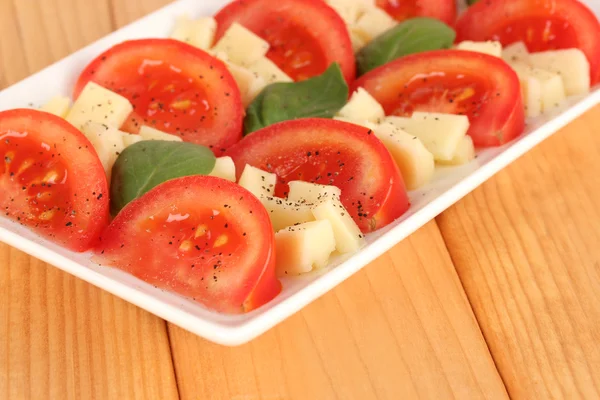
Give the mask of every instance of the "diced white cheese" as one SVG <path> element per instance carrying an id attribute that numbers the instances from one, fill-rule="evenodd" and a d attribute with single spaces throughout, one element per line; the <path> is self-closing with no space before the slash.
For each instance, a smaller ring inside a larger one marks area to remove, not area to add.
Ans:
<path id="1" fill-rule="evenodd" d="M 421 112 L 414 112 L 411 118 L 399 117 L 386 117 L 384 121 L 388 122 L 414 136 L 419 138 L 428 151 L 432 153 L 436 161 L 449 161 L 453 158 L 459 143 L 466 134 L 469 128 L 469 121 L 467 116 L 461 115 Z"/>
<path id="2" fill-rule="evenodd" d="M 133 108 L 128 99 L 101 86 L 93 82 L 88 82 L 73 105 L 66 118 L 71 124 L 80 129 L 89 121 L 95 122 L 119 129 L 121 127 L 133 110 Z"/>
<path id="3" fill-rule="evenodd" d="M 452 160 L 449 161 L 439 162 L 443 164 L 454 165 L 460 165 L 465 164 L 473 160 L 475 156 L 475 149 L 473 141 L 471 137 L 467 135 L 461 140 L 459 144 Z"/>
<path id="4" fill-rule="evenodd" d="M 424 145 L 419 138 L 404 131 L 388 123 L 377 125 L 371 124 L 369 127 L 374 133 L 383 143 L 391 154 L 399 169 L 408 190 L 414 190 L 430 182 L 433 177 L 435 166 L 434 156 Z"/>
<path id="5" fill-rule="evenodd" d="M 590 65 L 584 53 L 580 49 L 574 48 L 573 49 L 555 50 L 536 53 L 531 53 L 529 57 L 529 64 L 534 67 L 556 73 L 560 75 L 564 83 L 565 92 L 568 96 L 588 93 L 590 90 Z"/>
<path id="6" fill-rule="evenodd" d="M 384 10 L 377 7 L 371 7 L 362 14 L 357 21 L 350 29 L 357 34 L 364 40 L 368 42 L 392 28 L 398 23 L 388 14 Z"/>
<path id="7" fill-rule="evenodd" d="M 209 175 L 212 176 L 217 177 L 228 180 L 234 182 L 236 181 L 235 165 L 231 157 L 225 156 L 227 157 L 222 157 L 216 158 L 215 166 L 212 171 Z"/>
<path id="8" fill-rule="evenodd" d="M 276 254 L 276 269 L 277 275 L 281 277 L 292 275 L 297 275 L 309 272 L 314 268 L 321 268 L 327 265 L 330 255 L 335 249 L 335 240 L 332 227 L 329 221 L 323 220 L 308 222 L 296 226 L 292 226 L 279 231 L 275 234 Z"/>
<path id="9" fill-rule="evenodd" d="M 357 22 L 359 17 L 363 11 L 363 7 L 361 6 L 360 2 L 351 0 L 326 0 L 326 3 L 337 12 L 347 25 L 351 25 Z"/>
<path id="10" fill-rule="evenodd" d="M 349 32 L 351 40 L 354 53 L 358 53 L 367 43 L 367 42 L 359 33 L 355 32 L 352 28 Z"/>
<path id="11" fill-rule="evenodd" d="M 364 241 L 364 237 L 359 228 L 341 202 L 335 199 L 329 199 L 312 208 L 312 213 L 316 220 L 326 220 L 330 222 L 333 229 L 336 245 L 336 250 L 341 253 L 346 253 L 358 250 Z"/>
<path id="12" fill-rule="evenodd" d="M 188 15 L 184 15 L 176 18 L 174 27 L 170 35 L 170 38 L 180 41 L 190 43 L 191 39 L 194 22 Z"/>
<path id="13" fill-rule="evenodd" d="M 245 67 L 240 66 L 227 62 L 226 64 L 229 71 L 235 79 L 241 94 L 243 103 L 245 108 L 252 102 L 256 96 L 267 85 L 264 79 L 258 76 Z"/>
<path id="14" fill-rule="evenodd" d="M 66 117 L 68 113 L 70 108 L 71 102 L 70 98 L 63 96 L 56 96 L 52 98 L 41 107 L 40 110 L 53 114 L 62 118 Z"/>
<path id="15" fill-rule="evenodd" d="M 207 50 L 208 53 L 214 57 L 222 61 L 227 64 L 229 63 L 229 58 L 228 54 L 223 51 L 219 51 Z"/>
<path id="16" fill-rule="evenodd" d="M 540 80 L 532 75 L 530 72 L 533 69 L 528 65 L 521 62 L 513 62 L 508 64 L 515 70 L 519 78 L 521 87 L 521 92 L 524 104 L 525 112 L 527 117 L 538 117 L 542 112 L 542 89 Z"/>
<path id="17" fill-rule="evenodd" d="M 292 181 L 288 183 L 289 188 L 288 201 L 301 204 L 315 205 L 330 199 L 339 199 L 341 195 L 341 190 L 335 186 L 317 184 L 301 181 Z"/>
<path id="18" fill-rule="evenodd" d="M 152 140 L 173 141 L 177 141 L 181 142 L 183 140 L 178 136 L 166 133 L 157 129 L 147 126 L 142 126 L 140 129 L 139 134 L 143 140 Z"/>
<path id="19" fill-rule="evenodd" d="M 524 42 L 519 41 L 505 47 L 502 52 L 502 57 L 505 61 L 509 63 L 516 62 L 523 62 L 528 63 L 529 54 L 528 50 Z"/>
<path id="20" fill-rule="evenodd" d="M 262 77 L 258 77 L 253 74 L 255 78 L 251 82 L 247 92 L 243 100 L 245 105 L 249 105 L 267 86 L 267 82 Z"/>
<path id="21" fill-rule="evenodd" d="M 138 142 L 144 140 L 139 134 L 130 134 L 125 132 L 121 132 L 124 145 L 126 147 Z"/>
<path id="22" fill-rule="evenodd" d="M 269 48 L 269 43 L 241 25 L 237 23 L 233 23 L 214 47 L 214 51 L 222 51 L 228 54 L 230 61 L 236 64 L 245 66 L 250 65 L 266 55 Z"/>
<path id="23" fill-rule="evenodd" d="M 279 82 L 292 82 L 293 80 L 274 63 L 264 56 L 248 66 L 247 68 L 257 76 L 262 77 L 268 85 L 269 84 Z"/>
<path id="24" fill-rule="evenodd" d="M 276 232 L 287 227 L 315 220 L 310 205 L 301 204 L 287 201 L 287 200 L 275 197 L 263 197 L 261 200 L 268 212 L 274 231 Z"/>
<path id="25" fill-rule="evenodd" d="M 123 140 L 122 132 L 112 127 L 95 122 L 88 122 L 82 126 L 82 133 L 86 136 L 93 146 L 103 166 L 109 181 L 110 181 L 112 168 L 116 160 L 125 147 Z"/>
<path id="26" fill-rule="evenodd" d="M 527 116 L 534 116 L 538 106 L 541 112 L 545 112 L 560 105 L 564 100 L 566 96 L 563 81 L 559 74 L 536 68 L 531 67 L 523 63 L 510 63 L 511 67 L 516 71 L 521 81 L 522 91 L 524 95 Z"/>
<path id="27" fill-rule="evenodd" d="M 349 101 L 335 116 L 340 117 L 355 121 L 361 121 L 359 122 L 367 121 L 377 123 L 385 117 L 385 111 L 381 105 L 369 92 L 362 88 L 358 88 L 352 95 Z"/>
<path id="28" fill-rule="evenodd" d="M 459 50 L 463 50 L 477 52 L 490 55 L 497 57 L 502 57 L 502 46 L 500 42 L 494 41 L 477 42 L 473 41 L 464 41 L 459 43 L 456 47 Z"/>
<path id="29" fill-rule="evenodd" d="M 258 198 L 261 199 L 274 196 L 275 187 L 277 180 L 276 174 L 267 172 L 250 165 L 246 165 L 238 182 L 238 184 L 248 190 Z"/>
<path id="30" fill-rule="evenodd" d="M 190 40 L 190 44 L 201 49 L 207 50 L 211 47 L 214 41 L 216 31 L 217 27 L 217 23 L 215 19 L 211 17 L 202 17 L 195 21 Z"/>

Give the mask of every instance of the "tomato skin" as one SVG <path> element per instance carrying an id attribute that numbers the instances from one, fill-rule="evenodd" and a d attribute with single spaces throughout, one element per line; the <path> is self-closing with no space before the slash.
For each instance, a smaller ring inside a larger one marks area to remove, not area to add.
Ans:
<path id="1" fill-rule="evenodd" d="M 54 242 L 74 251 L 84 251 L 95 245 L 102 230 L 109 224 L 109 191 L 104 169 L 92 145 L 84 135 L 63 119 L 45 112 L 29 109 L 15 109 L 0 112 L 0 147 L 4 160 L 4 172 L 0 177 L 0 204 L 5 215 Z"/>
<path id="2" fill-rule="evenodd" d="M 156 187 L 127 205 L 104 231 L 100 243 L 95 250 L 95 260 L 101 264 L 117 267 L 149 283 L 193 299 L 218 312 L 237 314 L 250 311 L 273 299 L 282 289 L 275 272 L 274 235 L 267 211 L 252 194 L 237 184 L 215 177 L 197 175 L 170 180 Z M 223 233 L 227 239 L 224 244 L 217 244 Z"/>
<path id="3" fill-rule="evenodd" d="M 185 141 L 208 146 L 218 155 L 223 153 L 225 149 L 241 139 L 242 133 L 244 110 L 240 92 L 236 82 L 223 62 L 201 50 L 182 42 L 170 39 L 143 39 L 127 41 L 114 46 L 100 55 L 87 66 L 78 79 L 74 92 L 74 99 L 78 96 L 88 82 L 92 81 L 125 97 L 134 105 L 134 111 L 121 129 L 137 134 L 141 125 L 147 125 L 168 133 L 180 136 Z"/>
<path id="4" fill-rule="evenodd" d="M 502 59 L 488 55 L 474 52 L 458 50 L 438 50 L 415 54 L 400 58 L 367 73 L 356 81 L 351 91 L 363 86 L 383 107 L 387 115 L 410 116 L 413 111 L 420 111 L 467 114 L 471 124 L 468 133 L 473 139 L 475 145 L 481 147 L 501 145 L 513 139 L 523 131 L 524 121 L 520 88 L 520 83 L 517 75 Z M 473 89 L 473 96 L 460 101 L 460 90 L 466 91 Z M 448 87 L 456 91 L 457 95 L 447 96 Z M 431 100 L 421 93 L 432 92 Z"/>
<path id="5" fill-rule="evenodd" d="M 382 142 L 366 128 L 336 120 L 312 118 L 287 121 L 275 124 L 250 134 L 226 152 L 234 161 L 239 178 L 246 164 L 277 174 L 278 183 L 274 193 L 279 197 L 287 197 L 287 182 L 294 180 L 302 180 L 314 183 L 337 186 L 342 190 L 341 201 L 363 232 L 375 231 L 392 222 L 406 212 L 410 205 L 404 182 L 396 165 Z"/>
<path id="6" fill-rule="evenodd" d="M 480 41 L 487 40 L 498 40 L 505 46 L 518 41 L 523 41 L 532 52 L 571 48 L 575 47 L 581 49 L 589 60 L 591 69 L 591 85 L 600 82 L 600 23 L 592 11 L 579 1 L 575 0 L 487 0 L 478 2 L 461 15 L 456 23 L 457 41 L 470 40 Z M 529 36 L 527 29 L 531 29 Z"/>
<path id="7" fill-rule="evenodd" d="M 354 54 L 350 37 L 344 22 L 338 14 L 321 0 L 238 0 L 229 4 L 215 15 L 218 25 L 215 42 L 220 39 L 233 22 L 237 22 L 269 42 L 271 46 L 267 56 L 295 81 L 302 80 L 321 74 L 334 62 L 339 63 L 345 78 L 349 84 L 354 80 L 356 73 Z"/>
<path id="8" fill-rule="evenodd" d="M 376 2 L 377 6 L 383 9 L 398 21 L 402 21 L 414 17 L 428 17 L 438 19 L 451 26 L 454 24 L 456 17 L 456 2 L 452 0 L 378 0 Z"/>

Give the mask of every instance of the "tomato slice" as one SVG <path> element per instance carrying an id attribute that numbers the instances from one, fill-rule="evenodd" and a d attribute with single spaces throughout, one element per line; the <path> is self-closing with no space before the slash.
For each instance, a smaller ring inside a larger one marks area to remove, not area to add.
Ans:
<path id="1" fill-rule="evenodd" d="M 518 41 L 523 41 L 531 52 L 571 48 L 578 48 L 582 50 L 590 62 L 592 84 L 600 82 L 600 24 L 593 12 L 578 0 L 487 0 L 479 2 L 468 9 L 459 19 L 456 24 L 457 40 L 498 40 L 505 46 Z"/>
<path id="2" fill-rule="evenodd" d="M 169 39 L 145 39 L 128 41 L 117 45 L 102 54 L 89 64 L 80 76 L 74 92 L 76 98 L 87 83 L 93 81 L 129 99 L 135 109 L 123 129 L 131 133 L 138 133 L 140 125 L 147 125 L 168 133 L 177 135 L 186 141 L 208 146 L 217 154 L 222 153 L 225 149 L 241 139 L 244 111 L 238 86 L 226 67 L 221 61 L 200 50 L 185 43 Z"/>
<path id="3" fill-rule="evenodd" d="M 456 18 L 456 4 L 455 0 L 377 0 L 376 5 L 384 10 L 398 21 L 402 21 L 411 18 L 419 16 L 439 19 L 449 25 L 453 25 Z"/>
<path id="4" fill-rule="evenodd" d="M 218 23 L 217 40 L 225 33 L 232 23 L 237 22 L 269 42 L 270 48 L 267 56 L 295 81 L 303 80 L 321 74 L 334 62 L 339 63 L 346 80 L 350 83 L 355 77 L 355 60 L 350 37 L 344 22 L 338 14 L 321 0 L 239 0 L 233 2 L 221 10 L 215 17 Z"/>
<path id="5" fill-rule="evenodd" d="M 381 103 L 387 115 L 409 116 L 415 111 L 435 112 L 468 115 L 471 124 L 468 133 L 473 139 L 476 146 L 493 146 L 500 145 L 511 140 L 520 134 L 524 128 L 524 115 L 519 80 L 515 72 L 499 58 L 480 53 L 457 50 L 438 50 L 410 55 L 396 60 L 369 72 L 356 81 L 353 90 L 363 87 Z"/>
<path id="6" fill-rule="evenodd" d="M 260 202 L 249 192 L 232 182 L 210 176 L 190 176 L 167 181 L 127 205 L 116 217 L 107 229 L 103 232 L 100 245 L 96 249 L 97 259 L 101 264 L 114 266 L 154 285 L 193 299 L 219 312 L 240 313 L 255 309 L 275 297 L 282 289 L 275 272 L 274 236 L 268 214 Z"/>
<path id="7" fill-rule="evenodd" d="M 17 109 L 0 112 L 0 151 L 4 159 L 4 171 L 0 179 L 0 205 L 5 216 L 16 221 L 55 242 L 72 250 L 83 251 L 93 246 L 103 228 L 108 224 L 109 212 L 108 184 L 103 167 L 90 142 L 76 129 L 64 120 L 51 114 L 31 109 Z"/>
<path id="8" fill-rule="evenodd" d="M 383 227 L 401 216 L 410 206 L 404 183 L 396 165 L 384 145 L 368 129 L 344 122 L 317 118 L 292 120 L 273 125 L 253 133 L 247 136 L 226 153 L 234 159 L 238 178 L 246 164 L 277 174 L 278 178 L 275 195 L 279 197 L 287 197 L 288 181 L 298 180 L 339 187 L 342 192 L 341 201 L 363 232 L 373 231 Z"/>

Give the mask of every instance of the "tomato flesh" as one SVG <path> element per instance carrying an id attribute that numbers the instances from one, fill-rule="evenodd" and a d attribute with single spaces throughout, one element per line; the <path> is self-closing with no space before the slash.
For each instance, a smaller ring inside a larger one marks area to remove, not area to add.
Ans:
<path id="1" fill-rule="evenodd" d="M 231 3 L 221 10 L 215 17 L 218 23 L 216 41 L 220 38 L 235 21 L 269 42 L 270 48 L 266 56 L 295 81 L 303 80 L 323 73 L 333 62 L 338 62 L 347 81 L 351 82 L 355 76 L 355 61 L 350 38 L 344 22 L 338 14 L 321 0 L 239 0 Z"/>
<path id="2" fill-rule="evenodd" d="M 0 112 L 0 152 L 4 160 L 4 170 L 0 180 L 0 204 L 5 216 L 31 228 L 49 239 L 70 249 L 78 251 L 86 250 L 93 245 L 108 222 L 108 186 L 102 165 L 89 141 L 78 131 L 64 120 L 40 111 L 20 109 Z"/>
<path id="3" fill-rule="evenodd" d="M 148 39 L 127 42 L 117 45 L 100 56 L 89 65 L 80 77 L 75 90 L 75 98 L 79 94 L 87 82 L 91 80 L 127 98 L 133 105 L 134 111 L 122 129 L 132 133 L 137 133 L 143 124 L 168 133 L 180 136 L 183 140 L 208 146 L 218 155 L 241 138 L 242 130 L 243 109 L 240 93 L 236 83 L 224 64 L 206 53 L 187 44 L 167 39 Z"/>
<path id="4" fill-rule="evenodd" d="M 275 297 L 281 291 L 281 286 L 275 275 L 274 237 L 267 212 L 257 199 L 238 185 L 218 178 L 203 176 L 191 176 L 165 182 L 125 207 L 102 235 L 102 242 L 96 251 L 98 262 L 117 267 L 159 287 L 167 289 L 200 302 L 210 308 L 220 312 L 233 313 L 247 312 L 260 306 Z"/>
<path id="5" fill-rule="evenodd" d="M 279 197 L 286 197 L 288 189 L 287 183 L 294 180 L 300 180 L 320 184 L 338 186 L 342 192 L 341 201 L 363 232 L 373 231 L 390 223 L 402 215 L 409 208 L 409 201 L 402 178 L 394 162 L 386 148 L 368 129 L 343 122 L 325 119 L 301 119 L 279 123 L 253 133 L 231 148 L 226 154 L 233 158 L 239 176 L 247 164 L 276 174 L 279 179 L 274 193 Z"/>
<path id="6" fill-rule="evenodd" d="M 519 79 L 514 71 L 500 59 L 488 55 L 457 50 L 440 50 L 411 55 L 401 58 L 369 72 L 356 81 L 353 90 L 363 86 L 382 105 L 387 115 L 410 116 L 415 111 L 434 112 L 467 115 L 470 121 L 469 133 L 476 146 L 496 146 L 511 140 L 524 130 L 524 119 Z"/>
<path id="7" fill-rule="evenodd" d="M 441 20 L 447 24 L 452 25 L 456 17 L 456 4 L 454 0 L 376 0 L 377 6 L 383 9 L 396 20 L 401 21 L 418 16 L 422 16 L 434 18 Z"/>
<path id="8" fill-rule="evenodd" d="M 518 41 L 523 41 L 531 52 L 536 52 L 559 49 L 578 48 L 583 51 L 590 63 L 592 85 L 600 81 L 600 23 L 594 14 L 582 2 L 575 0 L 495 0 L 493 1 L 481 1 L 470 7 L 459 19 L 456 24 L 457 41 L 470 40 L 478 41 L 493 40 L 499 41 L 505 46 Z"/>

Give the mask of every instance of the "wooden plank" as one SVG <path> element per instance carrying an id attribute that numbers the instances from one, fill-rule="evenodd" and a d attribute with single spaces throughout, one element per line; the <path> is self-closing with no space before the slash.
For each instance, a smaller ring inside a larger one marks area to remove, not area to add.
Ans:
<path id="1" fill-rule="evenodd" d="M 0 399 L 41 399 L 50 398 L 73 399 L 109 398 L 118 399 L 151 398 L 174 399 L 178 396 L 165 322 L 113 296 L 5 245 L 0 245 Z M 0 88 L 13 83 L 91 41 L 109 33 L 112 28 L 106 1 L 65 0 L 55 1 L 20 1 L 0 0 Z"/>
<path id="2" fill-rule="evenodd" d="M 510 395 L 516 399 L 568 398 L 600 398 L 600 246 L 600 173 L 600 138 L 597 133 L 600 122 L 600 107 L 596 107 L 518 161 L 438 218 L 438 222 L 470 301 Z"/>
<path id="3" fill-rule="evenodd" d="M 489 354 L 435 223 L 431 223 L 343 284 L 279 326 L 249 344 L 235 348 L 227 348 L 209 343 L 172 325 L 168 326 L 181 397 L 185 399 L 207 398 L 216 399 L 337 399 L 466 398 L 506 398 L 506 392 Z"/>

